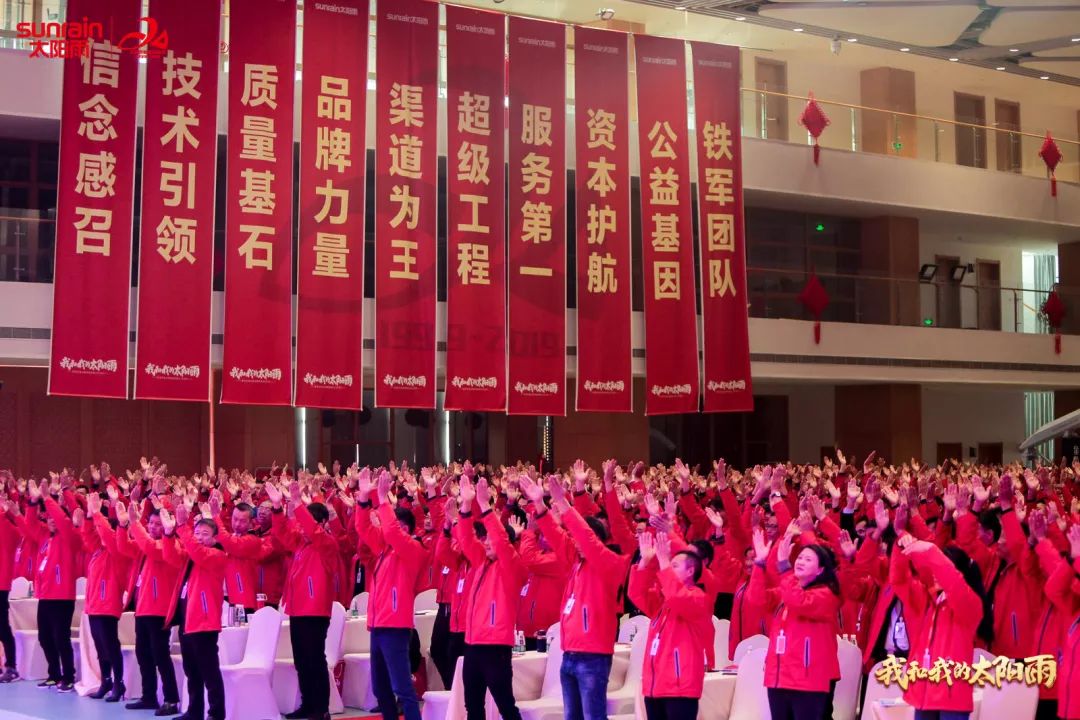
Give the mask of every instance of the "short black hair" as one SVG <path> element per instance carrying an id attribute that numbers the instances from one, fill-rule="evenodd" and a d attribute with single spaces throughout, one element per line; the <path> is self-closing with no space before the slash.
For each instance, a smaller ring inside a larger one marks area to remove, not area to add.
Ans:
<path id="1" fill-rule="evenodd" d="M 705 540 L 696 540 L 691 543 L 692 548 L 701 559 L 706 566 L 710 564 L 713 559 L 715 554 L 714 549 L 711 543 Z"/>
<path id="2" fill-rule="evenodd" d="M 416 519 L 411 510 L 397 506 L 394 511 L 395 516 L 398 521 L 404 523 L 407 527 L 410 535 L 415 534 L 416 524 Z"/>
<path id="3" fill-rule="evenodd" d="M 243 512 L 246 512 L 253 517 L 255 516 L 255 509 L 249 504 L 245 502 L 241 502 L 234 505 L 234 510 L 239 510 Z"/>
<path id="4" fill-rule="evenodd" d="M 608 539 L 608 533 L 602 522 L 595 517 L 589 517 L 585 519 L 587 524 L 602 542 L 606 543 Z"/>
<path id="5" fill-rule="evenodd" d="M 981 512 L 978 518 L 980 526 L 985 530 L 991 534 L 994 543 L 999 541 L 1002 531 L 1000 516 L 1000 511 L 996 509 L 988 509 Z"/>
<path id="6" fill-rule="evenodd" d="M 218 527 L 216 522 L 209 518 L 202 517 L 195 523 L 195 527 L 206 526 L 210 528 L 214 535 L 217 535 L 218 531 Z"/>
<path id="7" fill-rule="evenodd" d="M 695 584 L 699 582 L 704 570 L 704 564 L 701 556 L 691 547 L 683 550 L 675 554 L 676 556 L 681 555 L 686 556 L 693 566 L 693 579 Z"/>
<path id="8" fill-rule="evenodd" d="M 308 512 L 316 522 L 321 524 L 329 519 L 329 513 L 327 508 L 323 503 L 313 502 L 307 505 Z"/>

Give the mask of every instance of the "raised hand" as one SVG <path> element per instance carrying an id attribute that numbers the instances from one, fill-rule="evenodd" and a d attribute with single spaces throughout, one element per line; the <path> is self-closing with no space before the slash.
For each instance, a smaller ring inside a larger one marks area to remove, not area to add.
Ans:
<path id="1" fill-rule="evenodd" d="M 871 451 L 867 457 L 864 461 L 863 466 L 863 470 L 864 474 L 870 474 L 873 468 L 876 451 Z"/>
<path id="2" fill-rule="evenodd" d="M 92 517 L 101 512 L 102 501 L 98 492 L 92 492 L 87 495 L 87 507 L 89 515 Z"/>
<path id="3" fill-rule="evenodd" d="M 1039 510 L 1032 510 L 1029 514 L 1027 521 L 1032 538 L 1037 542 L 1047 537 L 1048 522 L 1046 514 Z"/>
<path id="4" fill-rule="evenodd" d="M 657 534 L 655 540 L 656 556 L 661 569 L 665 569 L 670 565 L 671 553 L 671 543 L 669 535 L 665 532 Z"/>
<path id="5" fill-rule="evenodd" d="M 840 535 L 839 542 L 840 549 L 843 556 L 850 561 L 854 559 L 857 549 L 855 544 L 847 530 L 843 530 Z"/>
<path id="6" fill-rule="evenodd" d="M 266 482 L 264 485 L 264 489 L 274 508 L 280 510 L 282 506 L 283 494 L 280 488 L 274 482 Z"/>
<path id="7" fill-rule="evenodd" d="M 618 463 L 613 459 L 608 459 L 602 464 L 603 476 L 603 484 L 605 492 L 611 492 L 613 489 L 615 481 L 615 475 L 618 468 Z"/>
<path id="8" fill-rule="evenodd" d="M 189 519 L 189 511 L 186 505 L 180 503 L 175 506 L 174 514 L 177 525 L 180 526 L 186 525 Z"/>
<path id="9" fill-rule="evenodd" d="M 28 497 L 31 503 L 35 503 L 40 501 L 42 497 L 42 493 L 37 482 L 31 478 L 28 482 L 27 489 Z"/>
<path id="10" fill-rule="evenodd" d="M 1008 473 L 1004 473 L 999 481 L 998 500 L 1002 510 L 1008 510 L 1012 508 L 1015 498 L 1015 493 L 1012 478 Z"/>
<path id="11" fill-rule="evenodd" d="M 1068 538 L 1070 545 L 1070 553 L 1071 559 L 1075 560 L 1080 559 L 1080 524 L 1075 524 L 1069 529 Z"/>
<path id="12" fill-rule="evenodd" d="M 684 494 L 690 492 L 690 481 L 691 473 L 690 468 L 686 466 L 680 458 L 676 458 L 674 469 L 680 485 L 680 492 Z"/>
<path id="13" fill-rule="evenodd" d="M 515 515 L 511 515 L 508 520 L 509 527 L 513 530 L 516 537 L 520 537 L 526 529 L 519 518 Z"/>
<path id="14" fill-rule="evenodd" d="M 475 488 L 477 501 L 482 512 L 486 512 L 492 506 L 492 494 L 486 479 L 480 478 L 476 484 Z"/>
<path id="15" fill-rule="evenodd" d="M 118 522 L 121 527 L 125 527 L 129 524 L 130 516 L 126 506 L 122 501 L 115 504 L 115 512 Z"/>
<path id="16" fill-rule="evenodd" d="M 585 492 L 588 473 L 582 460 L 577 459 L 572 467 L 572 477 L 574 484 L 574 493 L 580 493 Z"/>
<path id="17" fill-rule="evenodd" d="M 473 501 L 477 495 L 476 488 L 470 477 L 463 474 L 459 482 L 459 500 L 461 504 L 461 508 L 463 512 L 469 512 Z"/>
<path id="18" fill-rule="evenodd" d="M 724 520 L 722 515 L 712 507 L 706 507 L 706 514 L 713 528 L 718 532 L 722 532 L 724 527 Z"/>
<path id="19" fill-rule="evenodd" d="M 548 486 L 551 496 L 553 505 L 558 505 L 560 510 L 565 510 L 569 505 L 565 495 L 565 489 L 559 476 L 555 475 L 548 475 Z"/>
<path id="20" fill-rule="evenodd" d="M 833 482 L 831 478 L 825 480 L 824 486 L 830 497 L 834 508 L 839 506 L 841 498 L 841 491 Z"/>
<path id="21" fill-rule="evenodd" d="M 644 499 L 645 507 L 650 516 L 656 516 L 660 515 L 661 511 L 659 503 L 655 496 L 651 492 L 646 492 Z"/>
<path id="22" fill-rule="evenodd" d="M 72 523 L 75 528 L 81 528 L 86 516 L 82 508 L 76 508 L 72 515 Z"/>
<path id="23" fill-rule="evenodd" d="M 159 513 L 159 517 L 166 535 L 172 535 L 175 530 L 177 521 L 168 510 L 163 508 Z"/>
<path id="24" fill-rule="evenodd" d="M 754 528 L 752 535 L 752 541 L 755 557 L 755 562 L 760 563 L 765 563 L 771 549 L 771 543 L 766 541 L 764 530 L 759 526 Z"/>
<path id="25" fill-rule="evenodd" d="M 519 476 L 519 487 L 526 498 L 538 508 L 543 507 L 544 491 L 540 483 L 536 482 L 526 474 Z"/>
<path id="26" fill-rule="evenodd" d="M 640 555 L 641 557 L 639 567 L 643 568 L 647 566 L 656 555 L 656 545 L 652 534 L 647 531 L 643 532 L 639 532 L 637 536 Z"/>
<path id="27" fill-rule="evenodd" d="M 364 467 L 357 475 L 357 487 L 358 499 L 362 502 L 366 502 L 371 494 L 373 487 L 371 475 L 371 471 L 368 467 Z"/>

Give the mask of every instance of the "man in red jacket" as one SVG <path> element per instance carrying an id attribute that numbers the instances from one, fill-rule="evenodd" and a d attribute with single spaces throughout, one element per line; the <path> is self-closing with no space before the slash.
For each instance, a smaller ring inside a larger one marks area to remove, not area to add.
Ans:
<path id="1" fill-rule="evenodd" d="M 239 502 L 232 510 L 230 519 L 232 532 L 218 535 L 218 541 L 228 556 L 225 579 L 227 588 L 227 597 L 230 605 L 242 605 L 249 614 L 256 610 L 256 594 L 259 563 L 272 553 L 272 543 L 252 532 L 255 511 L 249 503 Z"/>
<path id="2" fill-rule="evenodd" d="M 15 568 L 15 556 L 20 538 L 19 532 L 12 518 L 18 508 L 16 504 L 3 499 L 0 503 L 0 643 L 3 647 L 5 667 L 4 671 L 0 676 L 0 683 L 12 682 L 19 677 L 16 667 L 16 654 L 14 638 L 9 617 L 9 596 Z"/>
<path id="3" fill-rule="evenodd" d="M 102 512 L 102 501 L 98 493 L 92 492 L 87 497 L 87 515 L 85 521 L 81 521 L 84 547 L 90 555 L 87 571 L 87 587 L 84 612 L 89 617 L 89 628 L 98 655 L 101 679 L 100 687 L 87 697 L 95 699 L 106 698 L 106 702 L 118 702 L 125 694 L 123 657 L 118 632 L 118 623 L 123 610 L 122 594 L 130 569 L 130 559 L 119 552 L 115 527 Z M 81 511 L 76 511 L 75 518 L 79 520 Z"/>
<path id="4" fill-rule="evenodd" d="M 518 600 L 527 575 L 527 571 L 498 515 L 493 513 L 490 492 L 486 481 L 482 479 L 474 486 L 470 478 L 463 476 L 460 485 L 461 510 L 455 531 L 462 551 L 469 560 L 473 580 L 466 604 L 466 644 L 463 665 L 465 705 L 469 720 L 480 720 L 485 717 L 485 695 L 490 692 L 501 716 L 506 720 L 521 720 L 513 693 L 512 655 Z M 474 524 L 472 510 L 474 499 L 480 512 L 480 523 Z"/>
<path id="5" fill-rule="evenodd" d="M 373 690 L 384 720 L 397 720 L 399 702 L 406 720 L 421 720 L 417 695 L 412 681 L 409 649 L 414 622 L 415 591 L 427 554 L 426 548 L 415 538 L 415 515 L 405 508 L 394 509 L 389 503 L 390 475 L 385 470 L 380 473 L 377 484 L 379 526 L 372 523 L 370 495 L 372 491 L 370 472 L 365 468 L 358 476 L 356 527 L 360 542 L 370 548 L 377 558 L 372 574 L 369 607 L 367 621 L 371 636 L 371 661 Z"/>
<path id="6" fill-rule="evenodd" d="M 292 560 L 284 587 L 283 603 L 290 616 L 290 635 L 301 698 L 300 708 L 285 717 L 293 719 L 329 720 L 330 680 L 325 653 L 325 646 L 334 596 L 333 579 L 338 560 L 338 542 L 327 529 L 328 511 L 323 503 L 311 503 L 306 506 L 300 501 L 299 488 L 295 483 L 290 490 L 290 506 L 293 519 L 290 523 L 284 514 L 283 493 L 272 483 L 266 483 L 265 488 L 272 504 L 274 540 L 292 554 Z"/>
<path id="7" fill-rule="evenodd" d="M 606 720 L 606 695 L 618 625 L 618 611 L 623 582 L 628 573 L 630 557 L 614 552 L 605 545 L 606 533 L 601 523 L 593 517 L 587 522 L 568 502 L 559 478 L 553 476 L 549 481 L 552 503 L 560 512 L 564 526 L 577 547 L 578 557 L 563 596 L 560 636 L 563 652 L 560 674 L 564 705 L 564 716 L 570 720 Z M 558 531 L 544 504 L 544 489 L 523 475 L 520 480 L 521 489 L 538 510 L 537 521 L 544 534 L 553 535 Z"/>

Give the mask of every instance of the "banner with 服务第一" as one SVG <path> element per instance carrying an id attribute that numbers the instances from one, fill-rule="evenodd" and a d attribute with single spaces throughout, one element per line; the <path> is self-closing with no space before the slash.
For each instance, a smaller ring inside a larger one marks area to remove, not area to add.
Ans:
<path id="1" fill-rule="evenodd" d="M 367 76 L 368 0 L 335 0 L 333 4 L 311 3 L 305 6 L 300 120 L 299 223 L 297 282 L 296 356 L 294 405 L 357 410 L 362 407 L 362 323 L 364 266 L 365 134 Z"/>
<path id="2" fill-rule="evenodd" d="M 219 37 L 212 29 L 220 22 L 221 0 L 192 0 L 181 5 L 171 0 L 151 0 L 150 15 L 160 32 L 167 33 L 167 50 L 147 54 L 144 134 L 141 213 L 135 379 L 136 399 L 209 401 L 211 383 L 210 350 L 212 281 L 213 275 L 215 180 L 217 165 L 217 110 L 219 59 Z"/>
<path id="3" fill-rule="evenodd" d="M 505 14 L 448 5 L 446 9 L 448 141 L 447 317 L 445 410 L 500 411 L 506 410 L 506 329 L 504 151 L 505 111 L 502 104 L 505 93 Z"/>
<path id="4" fill-rule="evenodd" d="M 642 233 L 646 364 L 646 415 L 696 412 L 699 408 L 698 352 L 691 206 L 685 45 L 682 40 L 635 35 Z"/>
<path id="5" fill-rule="evenodd" d="M 224 336 L 221 403 L 289 405 L 292 400 L 292 236 L 293 109 L 294 95 L 296 6 L 292 0 L 231 0 L 229 23 L 228 134 L 226 205 Z"/>
<path id="6" fill-rule="evenodd" d="M 706 412 L 747 412 L 753 409 L 749 340 L 741 161 L 739 48 L 702 42 L 691 42 L 694 87 L 697 153 L 703 332 L 704 406 Z"/>
<path id="7" fill-rule="evenodd" d="M 48 388 L 49 394 L 127 398 L 132 238 L 138 59 L 124 41 L 127 34 L 139 32 L 139 2 L 135 0 L 68 0 L 68 17 L 81 18 L 88 38 L 63 40 L 62 96 L 53 293 L 53 311 Z"/>
<path id="8" fill-rule="evenodd" d="M 435 407 L 436 356 L 437 220 L 438 4 L 421 0 L 397 0 L 378 3 L 376 57 L 375 252 L 375 405 L 382 407 L 431 409 Z"/>
<path id="9" fill-rule="evenodd" d="M 565 416 L 566 339 L 565 320 L 566 282 L 566 199 L 565 118 L 566 25 L 511 16 L 509 20 L 509 159 L 509 196 L 508 303 L 508 412 L 512 414 Z"/>
<path id="10" fill-rule="evenodd" d="M 579 27 L 575 28 L 576 259 L 577 361 L 576 406 L 578 411 L 632 412 L 631 277 L 631 232 L 628 89 L 628 36 L 624 33 Z"/>

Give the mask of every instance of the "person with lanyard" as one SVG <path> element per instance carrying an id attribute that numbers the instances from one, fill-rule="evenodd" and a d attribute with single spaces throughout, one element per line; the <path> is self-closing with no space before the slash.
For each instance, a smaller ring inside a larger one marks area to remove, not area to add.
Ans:
<path id="1" fill-rule="evenodd" d="M 102 683 L 96 691 L 87 696 L 93 699 L 104 699 L 110 703 L 119 702 L 126 690 L 123 680 L 124 666 L 118 629 L 119 619 L 123 610 L 123 589 L 130 571 L 131 560 L 118 551 L 116 521 L 110 521 L 102 511 L 102 499 L 96 491 L 87 495 L 87 518 L 81 521 L 84 548 L 90 555 L 87 573 L 87 588 L 84 611 L 89 619 L 89 627 L 97 654 Z M 76 511 L 77 519 L 81 511 Z"/>
<path id="2" fill-rule="evenodd" d="M 618 625 L 618 614 L 623 592 L 621 585 L 629 570 L 630 556 L 616 553 L 606 545 L 607 533 L 601 522 L 592 516 L 587 520 L 570 505 L 560 478 L 552 475 L 548 481 L 553 506 L 559 511 L 564 527 L 577 549 L 577 558 L 564 592 L 560 625 L 560 641 L 563 651 L 560 673 L 565 717 L 571 720 L 607 720 L 606 699 Z M 544 502 L 544 489 L 525 475 L 520 481 L 521 490 L 537 510 L 537 523 L 545 535 L 551 536 L 559 531 Z"/>
<path id="3" fill-rule="evenodd" d="M 287 516 L 285 494 L 273 483 L 266 483 L 264 487 L 272 507 L 272 540 L 293 556 L 283 587 L 283 604 L 290 617 L 290 635 L 301 700 L 299 708 L 285 717 L 291 719 L 329 720 L 330 682 L 325 646 L 334 599 L 333 580 L 338 560 L 339 544 L 326 527 L 330 515 L 324 503 L 313 502 L 306 505 L 302 502 L 298 483 L 292 483 L 289 490 L 288 507 L 291 518 Z"/>
<path id="4" fill-rule="evenodd" d="M 386 470 L 380 471 L 375 489 L 378 501 L 378 510 L 373 517 L 370 497 L 373 490 L 370 470 L 366 468 L 358 474 L 356 525 L 359 542 L 369 547 L 376 557 L 371 579 L 371 593 L 367 621 L 371 637 L 371 669 L 373 690 L 384 720 L 398 720 L 400 703 L 405 720 L 421 720 L 418 700 L 411 673 L 410 644 L 414 623 L 414 606 L 416 590 L 428 550 L 414 537 L 416 524 L 414 513 L 406 509 L 393 507 L 390 502 L 391 476 Z"/>
<path id="5" fill-rule="evenodd" d="M 188 709 L 178 720 L 225 720 L 225 690 L 220 668 L 218 641 L 221 630 L 221 614 L 228 558 L 223 548 L 217 541 L 218 528 L 206 503 L 200 509 L 200 516 L 192 528 L 188 523 L 189 510 L 183 502 L 176 505 L 174 517 L 166 508 L 159 511 L 164 534 L 163 555 L 166 562 L 180 570 L 180 579 L 173 591 L 171 610 L 165 621 L 166 626 L 178 625 L 180 629 L 180 645 L 183 668 L 187 679 Z M 204 695 L 209 699 L 208 706 L 204 712 Z M 179 541 L 169 542 L 175 536 Z"/>
<path id="6" fill-rule="evenodd" d="M 482 720 L 485 716 L 485 695 L 490 692 L 501 716 L 506 720 L 521 720 L 513 693 L 512 653 L 515 642 L 515 622 L 520 594 L 527 577 L 527 571 L 512 543 L 513 539 L 497 514 L 493 512 L 491 493 L 486 481 L 482 477 L 475 485 L 469 476 L 462 475 L 459 494 L 461 506 L 455 533 L 462 551 L 469 559 L 472 582 L 465 604 L 466 620 L 466 641 L 462 672 L 467 720 Z M 474 500 L 479 512 L 479 522 L 474 522 L 473 509 Z"/>
<path id="7" fill-rule="evenodd" d="M 12 582 L 16 569 L 16 554 L 20 538 L 20 534 L 14 520 L 18 507 L 17 503 L 4 499 L 0 503 L 0 641 L 4 654 L 4 669 L 0 676 L 0 683 L 10 683 L 20 678 L 16 666 L 16 647 L 9 615 L 9 598 Z M 10 472 L 6 477 L 10 479 Z"/>
<path id="8" fill-rule="evenodd" d="M 273 549 L 272 543 L 252 531 L 256 510 L 247 502 L 240 502 L 234 506 L 229 517 L 231 532 L 221 533 L 218 537 L 218 542 L 226 552 L 228 559 L 225 578 L 227 586 L 227 597 L 230 604 L 242 606 L 248 614 L 256 611 L 256 594 L 259 563 L 271 554 Z M 210 496 L 210 507 L 216 526 L 222 514 L 222 500 L 219 490 L 213 490 Z"/>

